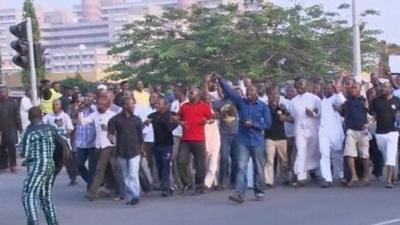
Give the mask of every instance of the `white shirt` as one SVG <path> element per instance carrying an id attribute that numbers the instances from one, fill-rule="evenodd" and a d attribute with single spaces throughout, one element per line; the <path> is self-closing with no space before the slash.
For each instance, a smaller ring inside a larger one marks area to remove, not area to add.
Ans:
<path id="1" fill-rule="evenodd" d="M 20 107 L 20 114 L 22 126 L 23 130 L 27 129 L 26 128 L 30 123 L 29 119 L 28 118 L 28 112 L 31 107 L 33 107 L 33 105 L 31 99 L 24 95 L 21 100 Z"/>
<path id="2" fill-rule="evenodd" d="M 397 89 L 393 91 L 393 95 L 399 98 L 400 98 L 400 89 Z"/>
<path id="3" fill-rule="evenodd" d="M 117 114 L 109 109 L 104 113 L 101 113 L 97 111 L 96 111 L 92 113 L 87 117 L 83 117 L 82 113 L 79 114 L 79 118 L 82 125 L 83 124 L 94 123 L 95 127 L 96 137 L 95 144 L 96 148 L 103 148 L 110 147 L 114 146 L 109 140 L 107 136 L 108 134 L 108 123 L 110 119 L 116 115 Z"/>
<path id="4" fill-rule="evenodd" d="M 334 111 L 334 106 L 341 106 L 346 100 L 345 96 L 341 93 L 337 94 L 335 94 L 328 98 L 324 97 L 321 102 L 321 116 L 320 129 L 325 129 L 328 131 L 332 130 L 333 127 L 335 129 L 340 127 L 342 131 L 343 128 L 341 124 L 342 124 L 342 119 L 339 113 L 335 109 Z"/>
<path id="5" fill-rule="evenodd" d="M 269 101 L 268 103 L 268 97 L 265 93 L 263 96 L 259 96 L 258 99 L 259 100 L 267 105 L 268 105 Z"/>
<path id="6" fill-rule="evenodd" d="M 110 110 L 116 113 L 116 114 L 121 113 L 123 109 L 121 109 L 123 108 L 115 104 L 113 104 L 110 106 Z"/>
<path id="7" fill-rule="evenodd" d="M 57 115 L 53 113 L 49 114 L 48 114 L 43 118 L 43 122 L 54 127 L 62 137 L 64 137 L 68 142 L 70 144 L 69 132 L 75 129 L 74 128 L 72 121 L 70 117 L 67 113 L 63 112 L 62 112 Z"/>
<path id="8" fill-rule="evenodd" d="M 185 99 L 182 103 L 178 100 L 173 101 L 171 105 L 171 112 L 178 113 L 179 113 L 180 108 L 183 104 L 188 102 L 188 99 Z M 174 132 L 172 132 L 175 137 L 182 137 L 182 128 L 180 125 L 176 127 L 173 131 Z"/>
<path id="9" fill-rule="evenodd" d="M 146 121 L 151 113 L 155 112 L 155 109 L 151 108 L 150 106 L 140 105 L 135 105 L 134 115 L 135 115 L 141 118 L 142 122 Z M 143 141 L 147 143 L 151 143 L 154 142 L 154 133 L 152 124 L 150 122 L 150 124 L 144 127 L 143 130 Z"/>
<path id="10" fill-rule="evenodd" d="M 321 99 L 317 96 L 313 94 L 307 92 L 301 95 L 298 95 L 292 99 L 290 104 L 289 111 L 294 120 L 294 129 L 296 136 L 301 135 L 309 137 L 311 136 L 318 135 L 319 119 L 319 114 L 321 111 Z M 307 108 L 311 110 L 318 109 L 318 113 L 314 113 L 314 117 L 310 117 L 306 115 L 306 110 Z"/>
<path id="11" fill-rule="evenodd" d="M 220 95 L 219 97 L 218 91 L 211 91 L 213 92 L 209 92 L 209 94 L 211 97 L 212 101 L 215 101 L 220 100 Z"/>
<path id="12" fill-rule="evenodd" d="M 321 103 L 321 114 L 320 125 L 319 129 L 321 134 L 328 136 L 332 143 L 335 144 L 334 149 L 341 149 L 343 142 L 344 138 L 344 134 L 342 122 L 342 118 L 338 111 L 334 110 L 334 106 L 341 106 L 346 100 L 345 96 L 341 93 L 335 94 L 328 98 L 324 97 Z"/>

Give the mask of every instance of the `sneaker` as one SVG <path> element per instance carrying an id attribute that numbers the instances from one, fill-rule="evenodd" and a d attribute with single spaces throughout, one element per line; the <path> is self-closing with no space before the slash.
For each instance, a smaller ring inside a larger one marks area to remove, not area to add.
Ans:
<path id="1" fill-rule="evenodd" d="M 232 194 L 234 195 L 230 195 L 228 198 L 229 200 L 237 203 L 242 204 L 244 201 L 243 197 L 241 195 L 237 194 Z"/>
<path id="2" fill-rule="evenodd" d="M 112 200 L 117 201 L 123 201 L 124 199 L 124 197 L 119 196 L 117 197 L 116 197 Z"/>
<path id="3" fill-rule="evenodd" d="M 129 205 L 133 206 L 139 204 L 139 199 L 137 198 L 133 199 L 129 202 Z"/>
<path id="4" fill-rule="evenodd" d="M 258 193 L 255 195 L 256 201 L 264 201 L 264 193 Z"/>
<path id="5" fill-rule="evenodd" d="M 169 197 L 173 195 L 173 190 L 172 189 L 168 191 L 162 191 L 161 194 L 162 197 Z"/>
<path id="6" fill-rule="evenodd" d="M 385 188 L 391 189 L 395 187 L 393 183 L 387 183 L 385 186 Z"/>

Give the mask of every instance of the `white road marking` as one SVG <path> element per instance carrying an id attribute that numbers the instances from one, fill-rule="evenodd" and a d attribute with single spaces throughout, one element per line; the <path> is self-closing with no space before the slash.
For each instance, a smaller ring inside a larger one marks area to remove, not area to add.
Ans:
<path id="1" fill-rule="evenodd" d="M 384 225 L 393 224 L 399 222 L 400 222 L 400 218 L 395 219 L 391 220 L 390 220 L 377 223 L 371 225 Z"/>

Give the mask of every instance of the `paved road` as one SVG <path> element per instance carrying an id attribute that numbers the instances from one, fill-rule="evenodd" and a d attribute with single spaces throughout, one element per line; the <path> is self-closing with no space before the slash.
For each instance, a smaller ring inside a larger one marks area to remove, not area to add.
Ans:
<path id="1" fill-rule="evenodd" d="M 279 187 L 266 192 L 266 200 L 262 202 L 255 202 L 250 191 L 248 195 L 249 201 L 242 205 L 238 205 L 228 202 L 227 197 L 230 191 L 209 193 L 201 196 L 176 196 L 169 198 L 162 198 L 155 194 L 150 197 L 142 199 L 140 205 L 133 207 L 129 207 L 111 200 L 101 200 L 94 202 L 89 202 L 84 199 L 83 194 L 85 189 L 82 181 L 76 187 L 67 187 L 67 175 L 63 174 L 56 180 L 55 191 L 55 198 L 59 219 L 62 225 L 123 225 L 130 224 L 153 225 L 285 225 L 368 225 L 377 224 L 382 225 L 389 224 L 400 225 L 400 187 L 392 190 L 382 189 L 382 184 L 376 182 L 367 188 L 350 189 L 339 187 L 328 189 L 322 189 L 315 185 L 300 189 L 296 189 L 288 187 Z M 17 175 L 5 174 L 0 174 L 0 225 L 23 225 L 25 220 L 20 201 L 21 188 L 25 173 L 22 169 Z"/>

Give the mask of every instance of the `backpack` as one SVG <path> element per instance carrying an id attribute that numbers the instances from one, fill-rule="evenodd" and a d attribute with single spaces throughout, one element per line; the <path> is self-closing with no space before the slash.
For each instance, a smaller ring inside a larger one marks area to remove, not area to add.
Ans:
<path id="1" fill-rule="evenodd" d="M 56 176 L 57 176 L 62 169 L 65 163 L 69 156 L 70 148 L 68 142 L 58 133 L 56 129 L 52 127 L 52 131 L 55 145 L 55 149 L 53 155 L 53 157 L 55 165 L 55 170 L 54 172 Z"/>

